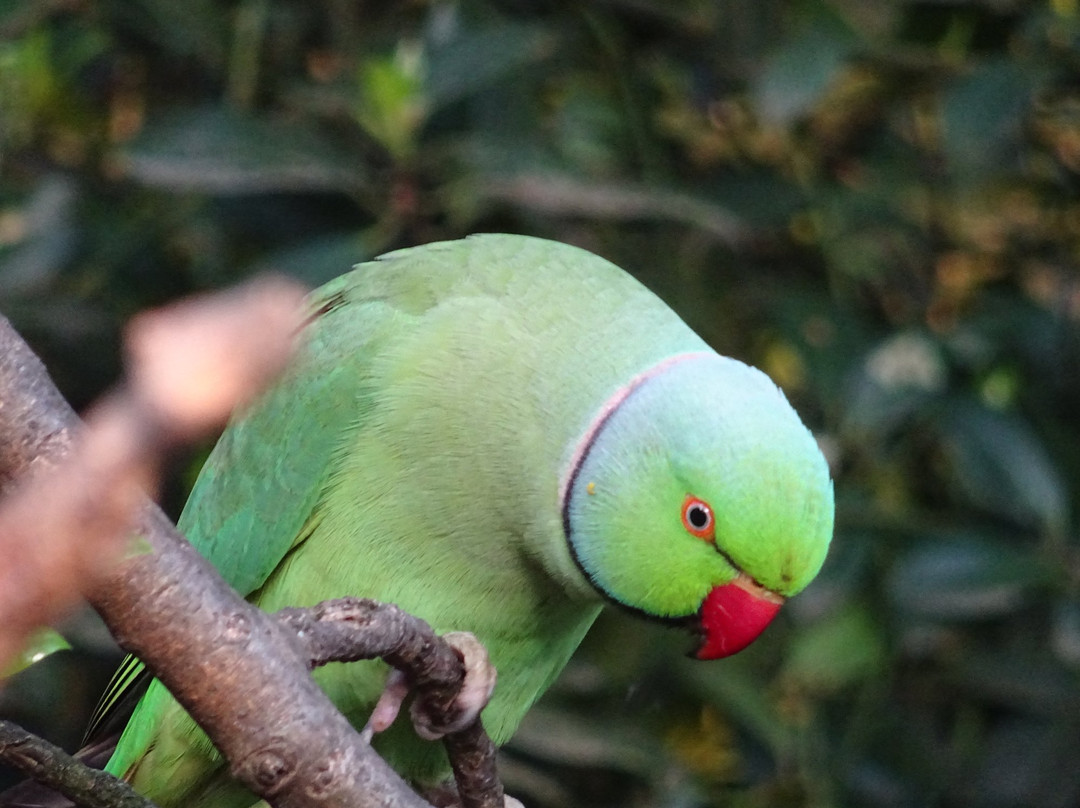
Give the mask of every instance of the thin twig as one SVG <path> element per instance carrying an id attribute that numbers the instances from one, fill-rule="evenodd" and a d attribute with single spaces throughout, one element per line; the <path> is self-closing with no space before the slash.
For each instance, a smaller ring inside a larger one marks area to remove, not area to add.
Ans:
<path id="1" fill-rule="evenodd" d="M 92 768 L 59 748 L 8 721 L 0 721 L 0 759 L 37 781 L 63 794 L 78 804 L 87 808 L 157 808 L 153 803 L 137 793 L 126 783 L 102 771 Z"/>
<path id="2" fill-rule="evenodd" d="M 580 216 L 621 221 L 645 220 L 676 221 L 699 229 L 724 244 L 735 247 L 745 244 L 753 235 L 751 228 L 734 213 L 704 198 L 680 191 L 659 189 L 627 183 L 598 183 L 558 174 L 525 173 L 517 175 L 489 177 L 475 188 L 481 196 L 510 203 L 521 208 L 546 214 Z"/>

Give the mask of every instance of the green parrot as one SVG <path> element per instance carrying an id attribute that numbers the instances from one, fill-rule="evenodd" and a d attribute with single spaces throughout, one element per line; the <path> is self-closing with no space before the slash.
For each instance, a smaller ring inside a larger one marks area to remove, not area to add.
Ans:
<path id="1" fill-rule="evenodd" d="M 725 657 L 755 640 L 786 599 L 806 587 L 823 563 L 831 537 L 834 507 L 829 471 L 815 441 L 777 387 L 762 372 L 715 353 L 652 293 L 608 261 L 574 247 L 531 237 L 492 234 L 397 251 L 358 267 L 313 292 L 300 350 L 285 378 L 231 423 L 203 467 L 178 526 L 240 594 L 267 611 L 345 596 L 362 596 L 396 604 L 441 632 L 470 631 L 486 646 L 499 680 L 483 718 L 496 745 L 508 740 L 528 709 L 557 676 L 605 604 L 691 631 L 699 659 Z M 228 776 L 225 761 L 163 686 L 154 681 L 138 703 L 106 768 L 164 807 L 227 808 L 252 805 L 258 800 Z M 325 666 L 312 674 L 341 711 L 357 726 L 365 725 L 387 682 L 386 665 L 372 661 Z M 375 736 L 374 746 L 402 776 L 421 786 L 444 780 L 450 771 L 441 744 L 422 740 L 406 720 Z"/>

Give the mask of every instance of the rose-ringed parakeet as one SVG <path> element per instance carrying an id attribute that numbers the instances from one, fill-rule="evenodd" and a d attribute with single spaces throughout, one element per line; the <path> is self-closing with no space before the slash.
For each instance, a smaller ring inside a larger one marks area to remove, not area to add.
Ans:
<path id="1" fill-rule="evenodd" d="M 609 262 L 571 246 L 521 236 L 485 235 L 394 252 L 340 277 L 314 292 L 300 351 L 286 377 L 228 426 L 197 480 L 178 526 L 236 589 L 267 611 L 350 595 L 391 602 L 429 622 L 438 632 L 472 631 L 488 649 L 499 683 L 483 717 L 495 743 L 506 742 L 531 704 L 550 686 L 605 603 L 692 630 L 700 659 L 722 657 L 743 648 L 765 628 L 785 599 L 806 587 L 822 565 L 832 532 L 833 500 L 828 470 L 816 443 L 776 386 L 763 373 L 714 352 L 651 292 Z M 107 768 L 163 806 L 249 806 L 256 800 L 227 776 L 225 762 L 164 688 L 154 681 L 139 703 Z M 313 676 L 354 724 L 364 726 L 386 682 L 386 666 L 376 661 L 322 667 Z M 375 738 L 376 749 L 405 777 L 421 784 L 442 780 L 448 772 L 441 744 L 421 740 L 405 720 Z"/>

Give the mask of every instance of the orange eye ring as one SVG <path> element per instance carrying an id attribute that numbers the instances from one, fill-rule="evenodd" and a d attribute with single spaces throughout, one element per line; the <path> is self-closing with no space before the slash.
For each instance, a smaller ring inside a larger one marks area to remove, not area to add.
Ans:
<path id="1" fill-rule="evenodd" d="M 688 494 L 684 500 L 681 511 L 682 522 L 685 529 L 692 535 L 710 543 L 715 541 L 715 518 L 711 507 L 704 501 L 692 495 Z"/>

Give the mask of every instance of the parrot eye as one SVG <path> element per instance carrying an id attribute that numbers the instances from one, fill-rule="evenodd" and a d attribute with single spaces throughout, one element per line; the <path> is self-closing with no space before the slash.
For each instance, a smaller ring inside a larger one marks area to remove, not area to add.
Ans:
<path id="1" fill-rule="evenodd" d="M 691 495 L 687 495 L 682 506 L 682 522 L 687 531 L 692 535 L 709 542 L 715 541 L 715 531 L 714 516 L 712 510 L 708 504 L 702 500 Z"/>

